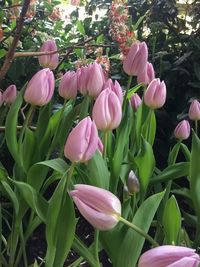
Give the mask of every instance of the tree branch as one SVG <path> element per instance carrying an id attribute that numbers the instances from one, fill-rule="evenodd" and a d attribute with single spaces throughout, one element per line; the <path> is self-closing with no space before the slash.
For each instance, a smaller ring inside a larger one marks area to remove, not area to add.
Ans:
<path id="1" fill-rule="evenodd" d="M 24 22 L 25 16 L 27 12 L 30 2 L 30 0 L 24 0 L 24 2 L 20 16 L 18 24 L 16 28 L 15 36 L 6 56 L 4 63 L 0 71 L 0 83 L 1 83 L 5 76 L 13 60 L 15 51 L 16 48 L 21 35 L 22 29 Z"/>

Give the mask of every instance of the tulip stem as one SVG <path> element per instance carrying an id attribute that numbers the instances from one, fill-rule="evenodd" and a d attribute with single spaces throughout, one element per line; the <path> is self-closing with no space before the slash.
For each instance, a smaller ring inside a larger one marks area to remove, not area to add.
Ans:
<path id="1" fill-rule="evenodd" d="M 95 256 L 97 263 L 97 267 L 100 267 L 99 256 L 99 230 L 95 229 L 94 238 L 94 250 Z"/>
<path id="2" fill-rule="evenodd" d="M 198 136 L 198 122 L 199 121 L 195 120 L 195 131 Z"/>
<path id="3" fill-rule="evenodd" d="M 129 77 L 126 90 L 124 97 L 123 106 L 123 110 L 124 112 L 125 108 L 127 100 L 128 93 L 132 82 L 132 76 L 129 76 Z"/>
<path id="4" fill-rule="evenodd" d="M 108 131 L 106 131 L 105 133 L 104 131 L 103 138 L 103 146 L 104 144 L 103 151 L 103 157 L 106 161 L 107 148 L 108 138 Z"/>
<path id="5" fill-rule="evenodd" d="M 51 154 L 52 151 L 55 145 L 55 144 L 57 137 L 58 132 L 60 124 L 62 120 L 63 115 L 67 101 L 67 99 L 65 99 L 64 102 L 63 107 L 62 107 L 60 115 L 58 121 L 54 136 L 49 149 L 47 153 L 45 161 L 46 160 L 48 160 L 50 158 Z"/>
<path id="6" fill-rule="evenodd" d="M 66 186 L 68 190 L 69 188 L 70 183 L 73 173 L 76 163 L 74 162 L 67 171 L 68 175 L 67 176 L 67 186 Z"/>
<path id="7" fill-rule="evenodd" d="M 119 221 L 123 222 L 125 224 L 129 227 L 131 228 L 142 236 L 147 240 L 154 246 L 152 247 L 158 247 L 159 245 L 153 238 L 146 233 L 140 228 L 132 223 L 128 221 L 122 217 L 119 216 Z"/>

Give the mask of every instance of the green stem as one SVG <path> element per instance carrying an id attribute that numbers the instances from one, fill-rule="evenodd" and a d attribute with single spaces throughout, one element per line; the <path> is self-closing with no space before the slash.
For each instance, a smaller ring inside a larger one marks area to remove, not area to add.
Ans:
<path id="1" fill-rule="evenodd" d="M 20 229 L 19 229 L 18 225 L 16 225 L 18 226 L 14 225 L 14 219 L 13 221 L 13 225 L 12 227 L 13 231 L 11 235 L 11 244 L 10 255 L 9 262 L 8 266 L 11 267 L 15 266 L 14 265 L 15 255 L 17 247 L 18 240 L 19 234 L 18 234 Z M 18 224 L 17 222 L 16 224 Z"/>
<path id="2" fill-rule="evenodd" d="M 103 157 L 106 161 L 107 148 L 108 140 L 108 131 L 106 131 L 105 133 L 104 131 L 103 138 L 103 146 L 104 144 L 103 151 Z"/>
<path id="3" fill-rule="evenodd" d="M 142 230 L 142 229 L 135 225 L 123 218 L 124 217 L 119 216 L 119 221 L 123 222 L 126 225 L 131 228 L 142 236 L 147 240 L 154 246 L 152 247 L 158 247 L 159 245 L 154 239 Z"/>
<path id="4" fill-rule="evenodd" d="M 27 256 L 26 255 L 25 242 L 24 238 L 22 224 L 20 228 L 20 233 L 21 245 L 23 254 L 24 266 L 24 267 L 28 267 Z"/>
<path id="5" fill-rule="evenodd" d="M 24 134 L 25 131 L 27 126 L 28 126 L 29 121 L 32 113 L 35 107 L 36 106 L 31 106 L 28 112 L 22 128 L 21 131 L 19 138 L 19 145 L 22 145 Z"/>
<path id="6" fill-rule="evenodd" d="M 69 187 L 73 173 L 76 163 L 74 162 L 67 171 L 68 175 L 67 176 L 67 178 L 66 188 L 68 191 Z M 65 172 L 64 177 L 66 174 Z"/>
<path id="7" fill-rule="evenodd" d="M 95 229 L 94 238 L 94 250 L 95 256 L 97 263 L 97 267 L 100 267 L 99 256 L 99 230 Z"/>
<path id="8" fill-rule="evenodd" d="M 60 124 L 62 120 L 63 115 L 67 101 L 65 98 L 64 102 L 63 107 L 62 107 L 60 115 L 58 121 L 55 133 L 49 149 L 47 153 L 45 161 L 46 159 L 47 161 L 50 157 L 53 149 L 54 148 L 57 137 L 58 132 L 60 125 Z"/>
<path id="9" fill-rule="evenodd" d="M 129 77 L 126 90 L 124 97 L 123 106 L 123 111 L 124 111 L 126 106 L 128 93 L 132 82 L 132 76 L 129 76 Z"/>
<path id="10" fill-rule="evenodd" d="M 198 136 L 198 122 L 199 121 L 195 120 L 195 132 Z"/>

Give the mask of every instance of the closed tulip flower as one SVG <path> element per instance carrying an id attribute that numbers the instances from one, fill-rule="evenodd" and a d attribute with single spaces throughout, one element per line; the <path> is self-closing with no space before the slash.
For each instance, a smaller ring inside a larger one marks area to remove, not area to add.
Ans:
<path id="1" fill-rule="evenodd" d="M 131 97 L 130 99 L 131 105 L 135 112 L 136 112 L 138 108 L 142 103 L 142 101 L 140 97 L 137 93 L 134 93 Z"/>
<path id="2" fill-rule="evenodd" d="M 118 218 L 121 214 L 121 204 L 119 200 L 115 195 L 108 191 L 104 189 L 88 185 L 76 184 L 74 190 L 69 193 L 73 199 L 78 209 L 85 219 L 95 228 L 101 230 L 107 230 L 111 229 L 115 227 L 119 220 Z"/>
<path id="3" fill-rule="evenodd" d="M 180 122 L 176 127 L 174 131 L 174 134 L 177 139 L 185 140 L 186 139 L 190 136 L 190 125 L 188 121 L 186 120 L 184 120 Z"/>
<path id="4" fill-rule="evenodd" d="M 149 250 L 142 255 L 139 260 L 138 267 L 198 267 L 200 263 L 200 258 L 198 254 L 193 249 L 185 247 L 168 245 L 164 245 L 164 246 L 157 247 Z"/>
<path id="5" fill-rule="evenodd" d="M 138 179 L 134 172 L 131 170 L 128 176 L 127 184 L 128 188 L 128 191 L 133 194 L 134 193 L 139 192 L 140 188 L 140 184 Z"/>
<path id="6" fill-rule="evenodd" d="M 121 104 L 122 104 L 123 100 L 123 92 L 121 87 L 119 83 L 117 83 L 119 82 L 115 80 L 115 83 L 112 83 L 114 82 L 110 79 L 109 79 L 105 82 L 104 86 L 104 90 L 105 89 L 109 88 L 111 90 L 117 95 Z"/>
<path id="7" fill-rule="evenodd" d="M 85 162 L 91 159 L 98 147 L 98 134 L 97 129 L 95 123 L 91 121 L 90 117 L 86 117 L 78 123 L 78 124 L 70 133 L 68 137 L 65 145 L 64 152 L 66 158 L 70 159 L 71 162 Z"/>
<path id="8" fill-rule="evenodd" d="M 39 63 L 41 66 L 45 68 L 49 68 L 53 70 L 58 66 L 59 60 L 59 54 L 57 53 L 53 53 L 55 54 L 45 55 L 39 56 Z M 50 52 L 57 51 L 57 47 L 55 41 L 53 40 L 46 40 L 48 41 L 44 42 L 40 50 L 40 52 Z"/>
<path id="9" fill-rule="evenodd" d="M 39 71 L 35 74 L 29 82 L 26 89 L 24 96 L 25 101 L 30 104 L 35 105 L 42 106 L 50 102 L 54 92 L 55 81 L 53 73 L 50 69 L 46 68 Z"/>
<path id="10" fill-rule="evenodd" d="M 163 80 L 162 83 L 159 78 L 157 79 L 153 79 L 147 88 L 144 94 L 144 101 L 147 106 L 153 109 L 156 109 L 161 107 L 165 104 L 166 98 L 166 86 Z"/>
<path id="11" fill-rule="evenodd" d="M 146 85 L 148 85 L 154 78 L 155 80 L 155 74 L 153 66 L 151 63 L 147 62 L 147 63 L 143 72 L 138 73 L 137 80 L 138 83 L 142 83 Z"/>
<path id="12" fill-rule="evenodd" d="M 124 72 L 131 76 L 136 76 L 140 73 L 143 73 L 145 69 L 147 63 L 148 53 L 148 49 L 146 43 L 144 42 L 141 43 L 137 42 L 132 45 L 129 52 L 123 62 L 123 66 Z"/>
<path id="13" fill-rule="evenodd" d="M 85 67 L 81 67 L 78 71 L 78 88 L 81 94 L 85 95 L 87 94 L 92 97 L 95 98 L 99 95 L 103 88 L 103 86 L 105 82 L 105 76 L 102 69 L 101 65 L 95 62 L 95 63 L 88 65 L 90 66 Z"/>
<path id="14" fill-rule="evenodd" d="M 193 100 L 190 106 L 189 110 L 189 114 L 188 114 L 190 119 L 193 120 L 200 120 L 200 104 L 198 100 Z"/>
<path id="15" fill-rule="evenodd" d="M 122 115 L 122 111 L 121 104 L 118 97 L 117 96 L 114 92 L 109 89 L 104 89 L 101 93 L 96 100 L 93 109 L 93 118 L 98 129 L 105 131 L 114 129 L 118 127 L 121 121 Z"/>
<path id="16" fill-rule="evenodd" d="M 73 71 L 69 71 L 65 73 L 61 79 L 59 86 L 58 92 L 59 90 L 59 95 L 65 99 L 72 99 L 76 98 L 77 94 L 78 83 L 77 78 L 77 73 Z"/>
<path id="17" fill-rule="evenodd" d="M 3 92 L 2 96 L 2 100 L 4 103 L 11 104 L 14 102 L 17 96 L 17 90 L 15 85 L 13 85 L 15 84 L 11 85 Z"/>

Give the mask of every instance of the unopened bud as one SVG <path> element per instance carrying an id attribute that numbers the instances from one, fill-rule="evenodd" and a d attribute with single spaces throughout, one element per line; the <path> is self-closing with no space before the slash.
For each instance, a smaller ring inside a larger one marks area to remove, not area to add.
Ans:
<path id="1" fill-rule="evenodd" d="M 138 179 L 134 172 L 131 170 L 128 176 L 128 179 L 127 184 L 129 192 L 133 194 L 134 193 L 139 192 L 140 188 L 139 180 Z"/>

